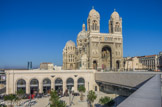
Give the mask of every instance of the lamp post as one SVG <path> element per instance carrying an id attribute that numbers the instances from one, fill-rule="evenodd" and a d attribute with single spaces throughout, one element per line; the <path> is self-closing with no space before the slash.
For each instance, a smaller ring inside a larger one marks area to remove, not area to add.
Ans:
<path id="1" fill-rule="evenodd" d="M 71 93 L 69 88 L 69 107 L 71 107 Z"/>

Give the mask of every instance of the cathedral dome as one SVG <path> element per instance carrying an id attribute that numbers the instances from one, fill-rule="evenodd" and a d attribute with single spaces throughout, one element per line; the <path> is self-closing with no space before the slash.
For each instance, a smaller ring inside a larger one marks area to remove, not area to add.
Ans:
<path id="1" fill-rule="evenodd" d="M 74 46 L 75 48 L 75 43 L 71 40 L 69 40 L 66 44 L 66 46 Z"/>
<path id="2" fill-rule="evenodd" d="M 111 15 L 111 18 L 114 19 L 119 20 L 119 16 L 118 11 L 117 13 L 114 9 L 114 11 Z"/>
<path id="3" fill-rule="evenodd" d="M 79 31 L 79 35 L 78 33 L 77 39 L 83 39 L 87 38 L 87 31 L 83 31 L 83 29 L 80 33 Z"/>
<path id="4" fill-rule="evenodd" d="M 83 23 L 82 27 L 82 31 L 80 32 L 79 33 L 77 37 L 77 39 L 83 39 L 87 38 L 87 31 L 85 29 L 85 24 Z"/>
<path id="5" fill-rule="evenodd" d="M 100 16 L 100 15 L 95 9 L 91 9 L 90 13 L 89 11 L 89 16 L 95 16 L 93 15 Z"/>

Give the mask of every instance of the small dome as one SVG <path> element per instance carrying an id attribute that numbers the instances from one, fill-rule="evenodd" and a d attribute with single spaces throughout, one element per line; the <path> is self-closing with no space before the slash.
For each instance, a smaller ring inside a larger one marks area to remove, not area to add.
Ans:
<path id="1" fill-rule="evenodd" d="M 66 46 L 74 46 L 75 48 L 75 43 L 71 40 L 69 40 L 66 44 Z"/>
<path id="2" fill-rule="evenodd" d="M 114 11 L 111 15 L 111 18 L 118 20 L 119 20 L 120 16 L 119 17 L 118 11 L 117 13 L 114 9 Z"/>
<path id="3" fill-rule="evenodd" d="M 83 30 L 80 32 L 79 33 L 77 37 L 77 39 L 83 39 L 87 38 L 88 34 L 87 36 L 87 31 Z"/>
<path id="4" fill-rule="evenodd" d="M 95 15 L 100 16 L 100 15 L 95 9 L 91 9 L 90 13 L 89 11 L 89 16 L 94 16 Z"/>

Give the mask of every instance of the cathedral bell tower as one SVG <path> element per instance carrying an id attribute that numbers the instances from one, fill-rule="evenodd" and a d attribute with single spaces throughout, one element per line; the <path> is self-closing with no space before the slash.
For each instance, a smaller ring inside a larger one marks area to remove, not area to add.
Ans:
<path id="1" fill-rule="evenodd" d="M 116 12 L 115 8 L 114 11 L 111 15 L 109 22 L 109 33 L 117 33 L 122 34 L 122 17 L 121 19 L 118 13 L 119 12 Z"/>
<path id="2" fill-rule="evenodd" d="M 100 32 L 100 15 L 93 7 L 89 13 L 87 20 L 87 31 L 90 32 Z"/>

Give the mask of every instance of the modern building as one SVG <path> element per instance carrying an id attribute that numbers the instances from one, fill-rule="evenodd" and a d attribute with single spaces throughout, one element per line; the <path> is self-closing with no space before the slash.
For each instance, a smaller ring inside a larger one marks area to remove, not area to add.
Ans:
<path id="1" fill-rule="evenodd" d="M 29 61 L 27 67 L 28 70 L 32 69 L 32 63 L 33 62 Z"/>
<path id="2" fill-rule="evenodd" d="M 89 13 L 87 20 L 87 29 L 86 31 L 86 26 L 83 22 L 82 29 L 83 30 L 79 32 L 77 38 L 77 44 L 76 44 L 72 41 L 71 40 L 67 42 L 63 50 L 63 69 L 68 70 L 73 69 L 89 69 L 118 70 L 122 70 L 123 68 L 123 45 L 122 26 L 122 19 L 116 11 L 114 9 L 114 12 L 112 13 L 108 22 L 109 29 L 109 33 L 101 33 L 100 30 L 100 14 L 94 9 L 92 9 Z"/>

